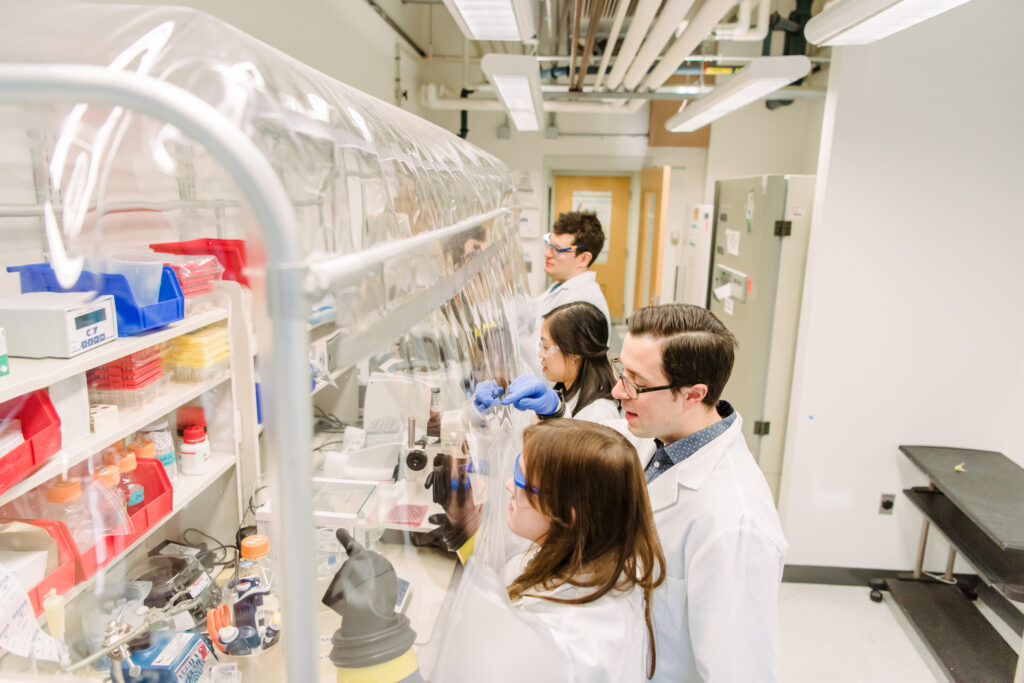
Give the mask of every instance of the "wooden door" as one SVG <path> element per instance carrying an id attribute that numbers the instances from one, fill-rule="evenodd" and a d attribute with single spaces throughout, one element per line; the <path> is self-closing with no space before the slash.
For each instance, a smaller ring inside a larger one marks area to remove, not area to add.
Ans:
<path id="1" fill-rule="evenodd" d="M 555 218 L 561 213 L 577 210 L 591 210 L 597 212 L 605 235 L 605 245 L 601 254 L 596 256 L 591 267 L 606 299 L 612 321 L 622 320 L 624 313 L 624 295 L 630 190 L 631 179 L 627 177 L 589 176 L 555 176 Z"/>
<path id="2" fill-rule="evenodd" d="M 660 303 L 661 297 L 662 263 L 662 249 L 666 228 L 670 173 L 670 166 L 643 169 L 641 180 L 641 199 L 634 301 L 634 310 L 649 305 Z"/>

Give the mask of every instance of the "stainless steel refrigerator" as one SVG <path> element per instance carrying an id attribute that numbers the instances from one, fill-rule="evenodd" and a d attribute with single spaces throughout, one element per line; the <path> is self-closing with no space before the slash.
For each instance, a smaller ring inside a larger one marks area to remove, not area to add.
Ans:
<path id="1" fill-rule="evenodd" d="M 734 369 L 722 397 L 738 410 L 743 420 L 743 434 L 778 500 L 795 350 L 812 208 L 814 176 L 769 175 L 716 181 L 711 261 L 707 306 L 731 330 L 738 340 Z"/>

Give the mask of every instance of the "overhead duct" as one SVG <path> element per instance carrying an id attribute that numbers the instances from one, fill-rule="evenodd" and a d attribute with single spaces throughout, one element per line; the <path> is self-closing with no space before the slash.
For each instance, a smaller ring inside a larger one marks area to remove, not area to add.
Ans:
<path id="1" fill-rule="evenodd" d="M 634 59 L 646 33 L 652 22 L 660 4 L 660 0 L 638 0 L 638 4 L 626 35 L 604 88 L 611 90 L 617 88 L 625 75 L 627 69 Z"/>
<path id="2" fill-rule="evenodd" d="M 665 83 L 675 70 L 700 44 L 709 35 L 716 24 L 720 23 L 730 8 L 735 5 L 735 0 L 707 0 L 688 25 L 680 37 L 671 45 L 658 64 L 648 75 L 642 86 L 651 89 L 655 89 Z"/>
<path id="3" fill-rule="evenodd" d="M 694 0 L 668 0 L 647 36 L 624 77 L 622 84 L 628 90 L 634 90 L 646 75 L 648 70 L 669 41 L 688 12 L 694 4 Z"/>

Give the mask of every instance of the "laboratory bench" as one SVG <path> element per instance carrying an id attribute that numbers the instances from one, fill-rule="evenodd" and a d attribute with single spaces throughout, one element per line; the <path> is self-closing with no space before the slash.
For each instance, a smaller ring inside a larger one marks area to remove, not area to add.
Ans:
<path id="1" fill-rule="evenodd" d="M 924 516 L 913 573 L 884 581 L 873 581 L 872 599 L 881 599 L 880 588 L 887 589 L 950 679 L 956 683 L 1024 681 L 1024 653 L 1017 653 L 995 627 L 982 615 L 973 602 L 982 590 L 994 591 L 1006 624 L 1020 636 L 1024 618 L 1013 605 L 1024 606 L 1024 470 L 999 452 L 957 448 L 903 445 L 899 449 L 929 478 L 930 485 L 905 489 L 904 493 Z M 925 573 L 923 566 L 929 531 L 933 525 L 947 539 L 950 547 L 943 576 Z M 958 552 L 978 574 L 978 581 L 952 573 Z"/>

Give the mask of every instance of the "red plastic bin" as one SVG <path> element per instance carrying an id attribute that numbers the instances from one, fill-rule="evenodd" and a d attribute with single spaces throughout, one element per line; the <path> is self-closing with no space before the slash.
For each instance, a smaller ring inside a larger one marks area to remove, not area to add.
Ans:
<path id="1" fill-rule="evenodd" d="M 179 280 L 183 293 L 186 298 L 212 292 L 215 281 L 220 279 L 224 268 L 215 255 L 200 254 L 196 260 L 188 262 L 169 262 L 165 264 L 173 269 Z"/>
<path id="2" fill-rule="evenodd" d="M 0 518 L 0 522 L 4 523 L 18 521 L 43 528 L 57 542 L 58 552 L 58 567 L 38 584 L 28 589 L 28 596 L 37 617 L 43 612 L 43 600 L 51 589 L 56 589 L 57 595 L 65 595 L 76 583 L 78 578 L 76 574 L 78 553 L 68 528 L 63 522 L 47 520 Z"/>
<path id="3" fill-rule="evenodd" d="M 223 279 L 236 281 L 249 288 L 249 282 L 244 272 L 246 265 L 246 240 L 205 238 L 194 240 L 178 242 L 154 243 L 148 246 L 156 252 L 173 254 L 194 255 L 209 254 L 215 256 L 224 268 Z"/>
<path id="4" fill-rule="evenodd" d="M 129 516 L 133 529 L 132 534 L 106 537 L 108 559 L 120 553 L 156 524 L 170 514 L 173 508 L 173 491 L 170 481 L 162 464 L 156 458 L 145 458 L 138 461 L 135 473 L 135 481 L 143 486 L 144 492 L 144 501 L 136 510 L 129 509 Z"/>
<path id="5" fill-rule="evenodd" d="M 60 419 L 45 389 L 40 389 L 0 404 L 0 420 L 15 419 L 20 420 L 24 442 L 0 457 L 0 493 L 7 490 L 60 450 L 61 444 Z"/>

